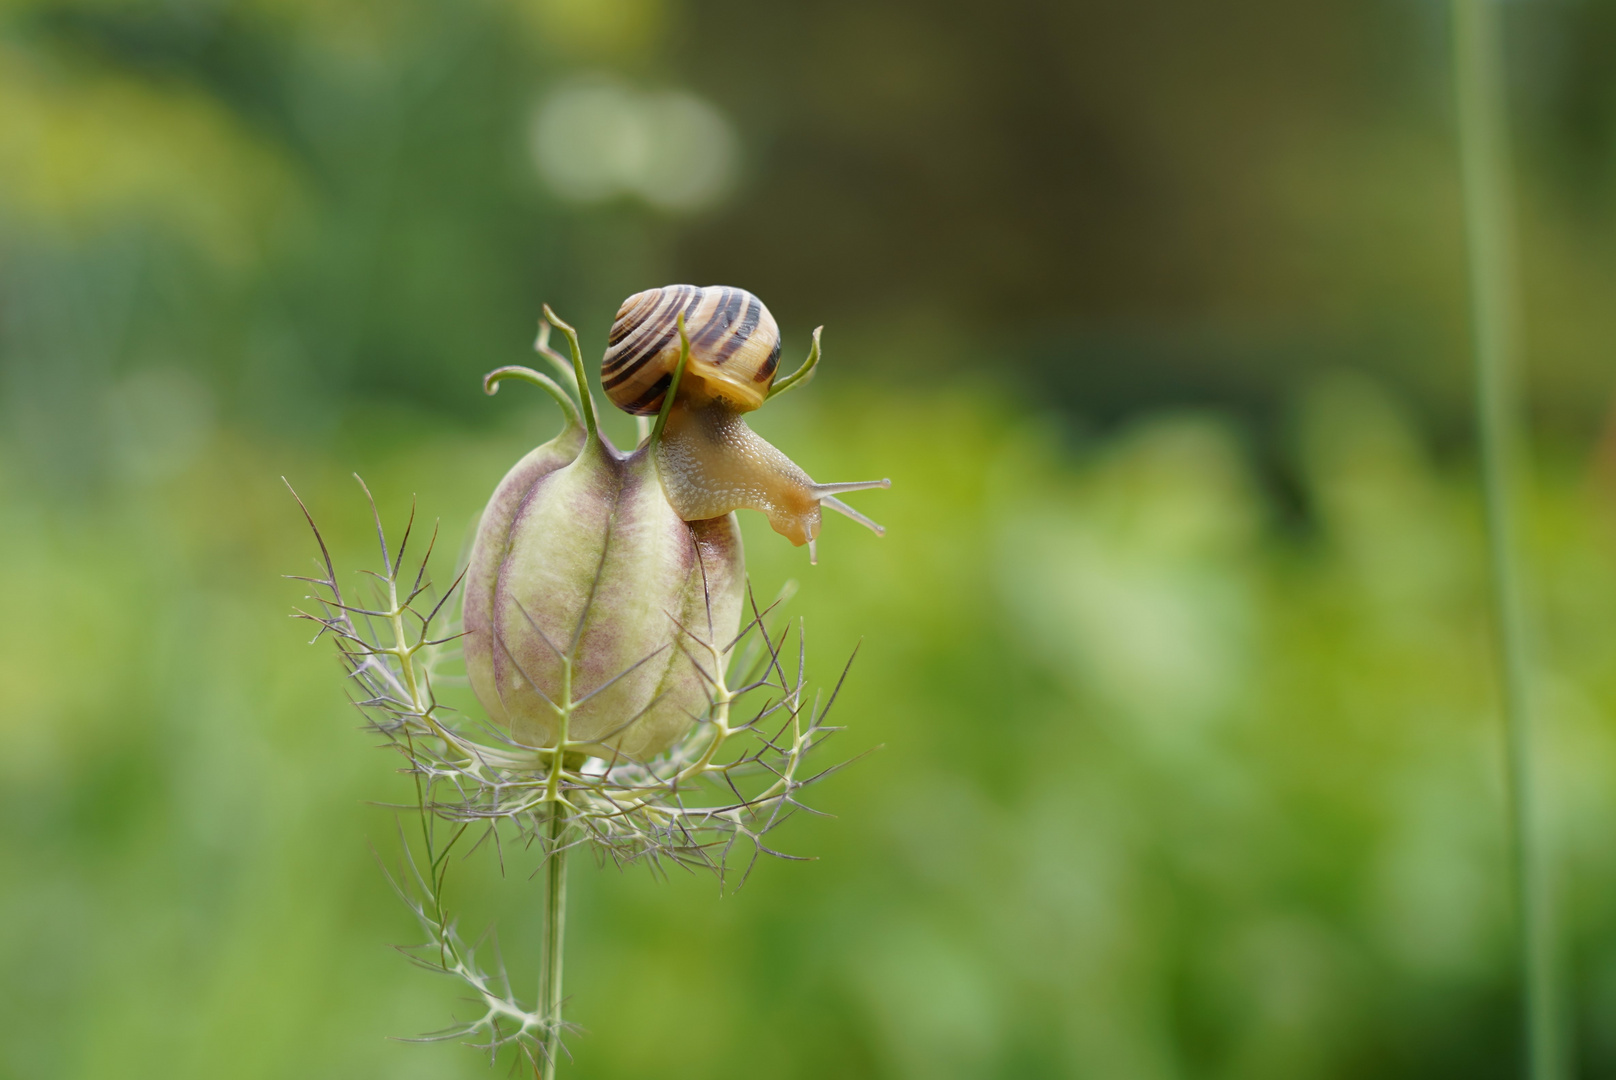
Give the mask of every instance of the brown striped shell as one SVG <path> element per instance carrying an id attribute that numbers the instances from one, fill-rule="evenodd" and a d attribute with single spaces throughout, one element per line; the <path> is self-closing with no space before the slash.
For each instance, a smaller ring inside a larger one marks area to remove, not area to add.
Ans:
<path id="1" fill-rule="evenodd" d="M 626 299 L 615 316 L 602 366 L 602 380 L 606 393 L 619 408 L 639 416 L 658 413 L 680 354 L 677 317 L 682 312 L 691 347 L 679 394 L 680 399 L 721 400 L 740 413 L 758 408 L 767 397 L 780 357 L 780 333 L 774 318 L 758 298 L 745 290 L 724 286 L 673 285 L 642 291 Z"/>

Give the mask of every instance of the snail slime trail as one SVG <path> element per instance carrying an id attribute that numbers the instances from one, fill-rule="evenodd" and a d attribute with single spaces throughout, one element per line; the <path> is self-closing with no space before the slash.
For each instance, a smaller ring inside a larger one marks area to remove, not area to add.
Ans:
<path id="1" fill-rule="evenodd" d="M 817 559 L 815 544 L 821 523 L 821 507 L 830 507 L 883 536 L 883 528 L 836 497 L 847 492 L 890 487 L 890 480 L 819 484 L 747 425 L 742 414 L 758 408 L 772 396 L 808 381 L 819 358 L 819 330 L 803 369 L 776 383 L 782 341 L 776 320 L 758 298 L 745 290 L 724 286 L 671 285 L 638 293 L 625 300 L 614 319 L 601 369 L 602 384 L 614 404 L 633 415 L 665 417 L 660 437 L 651 448 L 667 499 L 679 517 L 689 523 L 714 518 L 745 508 L 765 513 L 773 529 L 799 546 L 809 544 L 811 562 Z"/>

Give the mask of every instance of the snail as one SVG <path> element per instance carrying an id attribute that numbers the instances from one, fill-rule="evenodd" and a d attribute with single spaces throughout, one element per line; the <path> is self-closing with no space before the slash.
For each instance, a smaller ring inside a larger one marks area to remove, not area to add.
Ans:
<path id="1" fill-rule="evenodd" d="M 890 487 L 890 480 L 820 484 L 749 427 L 741 414 L 757 409 L 771 397 L 806 380 L 819 358 L 819 330 L 815 330 L 812 349 L 802 368 L 784 380 L 775 381 L 781 350 L 781 334 L 773 317 L 758 298 L 745 290 L 723 286 L 672 285 L 639 292 L 623 302 L 614 319 L 600 373 L 605 391 L 616 406 L 639 417 L 664 415 L 653 451 L 667 499 L 683 521 L 702 521 L 745 507 L 765 513 L 773 529 L 799 546 L 807 544 L 813 562 L 823 506 L 838 511 L 883 536 L 883 528 L 836 497 L 847 492 Z M 671 407 L 663 409 L 670 387 L 674 391 Z M 689 351 L 680 371 L 685 340 Z"/>

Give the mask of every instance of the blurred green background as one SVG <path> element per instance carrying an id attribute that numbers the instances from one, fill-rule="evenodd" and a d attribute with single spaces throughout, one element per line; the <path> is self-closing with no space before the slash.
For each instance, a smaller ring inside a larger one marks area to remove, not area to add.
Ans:
<path id="1" fill-rule="evenodd" d="M 823 322 L 827 357 L 813 389 L 773 402 L 754 424 L 817 477 L 892 476 L 893 491 L 856 497 L 890 535 L 829 521 L 818 567 L 746 514 L 750 571 L 763 594 L 796 577 L 815 677 L 827 682 L 863 640 L 841 708 L 840 752 L 885 748 L 815 791 L 836 820 L 798 819 L 780 841 L 820 862 L 764 864 L 743 891 L 579 865 L 568 967 L 576 1078 L 1290 1078 L 1515 1076 L 1518 1056 L 1501 759 L 1468 414 L 1466 311 L 1444 4 L 1431 0 L 1057 2 L 630 0 L 9 0 L 0 7 L 0 916 L 0 1077 L 476 1077 L 490 1070 L 471 1050 L 386 1041 L 444 1025 L 458 993 L 387 950 L 418 934 L 371 857 L 396 851 L 386 799 L 405 796 L 392 758 L 370 749 L 329 653 L 287 618 L 314 549 L 280 476 L 305 496 L 350 572 L 371 564 L 357 469 L 398 528 L 413 496 L 449 536 L 439 573 L 505 467 L 558 424 L 536 393 L 480 394 L 482 372 L 525 359 L 541 301 L 554 303 L 596 356 L 621 297 L 671 280 L 742 285 L 762 295 L 786 329 L 788 364 Z M 1578 1076 L 1616 1077 L 1616 370 L 1616 5 L 1606 0 L 1523 0 L 1506 5 L 1535 482 L 1527 527 L 1542 654 L 1543 789 L 1554 840 Z M 492 920 L 517 977 L 533 978 L 535 884 L 474 858 L 452 880 L 471 935 Z"/>

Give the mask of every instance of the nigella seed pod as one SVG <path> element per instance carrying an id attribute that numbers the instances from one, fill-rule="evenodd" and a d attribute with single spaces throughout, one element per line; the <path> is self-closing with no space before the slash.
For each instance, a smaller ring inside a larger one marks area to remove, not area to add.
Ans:
<path id="1" fill-rule="evenodd" d="M 485 688 L 494 688 L 494 650 L 487 648 L 487 632 L 493 621 L 493 608 L 499 573 L 509 547 L 505 540 L 525 499 L 541 479 L 574 461 L 583 447 L 587 433 L 573 409 L 564 428 L 556 437 L 529 452 L 512 467 L 496 488 L 482 514 L 464 577 L 462 624 L 468 635 L 464 649 L 468 676 L 481 699 Z M 489 394 L 498 390 L 497 371 L 484 380 Z M 490 707 L 488 712 L 503 723 L 508 718 Z"/>
<path id="2" fill-rule="evenodd" d="M 756 298 L 739 290 L 675 288 L 630 299 L 634 325 L 620 317 L 608 355 L 626 374 L 607 388 L 640 417 L 637 449 L 622 453 L 601 435 L 575 332 L 546 308 L 536 349 L 557 366 L 559 380 L 525 367 L 499 368 L 484 378 L 486 393 L 516 377 L 554 396 L 566 419 L 558 436 L 524 455 L 498 484 L 479 519 L 467 566 L 452 587 L 435 600 L 427 574 L 434 544 L 405 567 L 410 525 L 393 549 L 372 500 L 383 571 L 369 607 L 348 604 L 325 542 L 299 500 L 321 550 L 313 612 L 298 612 L 335 643 L 370 729 L 404 754 L 425 827 L 409 844 L 398 889 L 429 935 L 410 957 L 461 982 L 487 1005 L 481 1017 L 426 1038 L 466 1038 L 495 1053 L 511 1047 L 548 1078 L 564 1053 L 564 958 L 568 850 L 586 845 L 617 860 L 711 868 L 729 885 L 732 853 L 743 852 L 747 864 L 772 851 L 763 837 L 802 807 L 801 789 L 837 771 L 804 764 L 835 728 L 825 722 L 842 685 L 825 700 L 805 689 L 802 626 L 793 649 L 763 609 L 740 631 L 745 569 L 734 508 L 747 506 L 793 521 L 811 546 L 821 504 L 837 506 L 831 492 L 869 485 L 820 485 L 747 429 L 739 416 L 807 377 L 818 358 L 818 331 L 805 366 L 776 382 L 779 334 Z M 477 963 L 443 903 L 448 854 L 471 821 L 532 842 L 542 862 L 541 950 L 538 1000 L 530 1007 Z M 436 688 L 459 640 L 470 687 L 505 738 L 485 739 L 437 698 Z M 570 363 L 547 346 L 552 327 L 568 336 Z M 669 367 L 641 369 L 652 357 L 661 365 L 668 333 L 678 343 Z M 671 332 L 658 321 L 672 307 Z M 456 592 L 462 633 L 454 633 Z"/>
<path id="3" fill-rule="evenodd" d="M 882 534 L 882 528 L 835 497 L 846 492 L 891 485 L 888 480 L 821 485 L 749 428 L 741 416 L 810 376 L 819 357 L 819 330 L 803 368 L 776 382 L 781 334 L 761 300 L 740 288 L 677 285 L 638 293 L 623 303 L 614 321 L 600 375 L 610 399 L 627 412 L 657 420 L 634 453 L 621 453 L 599 433 L 575 331 L 545 309 L 547 321 L 567 335 L 572 365 L 547 349 L 547 327 L 538 345 L 579 393 L 577 405 L 557 382 L 527 368 L 500 368 L 484 381 L 490 394 L 502 378 L 519 377 L 551 392 L 568 418 L 562 434 L 523 458 L 497 487 L 480 521 L 467 570 L 463 620 L 469 683 L 490 716 L 525 746 L 643 760 L 669 747 L 708 711 L 740 619 L 745 566 L 734 511 L 746 507 L 765 513 L 774 529 L 813 553 L 823 507 L 831 507 Z"/>
<path id="4" fill-rule="evenodd" d="M 744 578 L 742 547 L 733 514 L 686 523 L 666 500 L 649 446 L 624 455 L 597 432 L 589 394 L 582 392 L 583 424 L 571 413 L 563 433 L 519 462 L 495 490 L 479 524 L 467 571 L 464 616 L 466 669 L 473 689 L 485 709 L 519 744 L 641 760 L 666 749 L 708 711 L 712 671 L 722 669 L 739 625 Z M 539 383 L 571 407 L 564 390 L 540 374 L 522 369 L 502 369 L 488 379 L 516 376 Z M 578 386 L 585 386 L 574 334 L 557 321 L 572 342 Z"/>
<path id="5" fill-rule="evenodd" d="M 477 655 L 473 685 L 486 708 L 521 744 L 555 746 L 568 707 L 566 742 L 593 755 L 643 759 L 666 748 L 706 711 L 709 690 L 695 664 L 712 661 L 699 641 L 722 650 L 738 629 L 743 573 L 740 538 L 732 516 L 688 524 L 674 515 L 661 491 L 648 454 L 623 456 L 594 440 L 571 463 L 540 478 L 526 493 L 506 532 L 495 519 L 478 535 L 476 547 L 504 553 L 490 591 L 487 623 L 472 629 L 466 655 Z"/>

